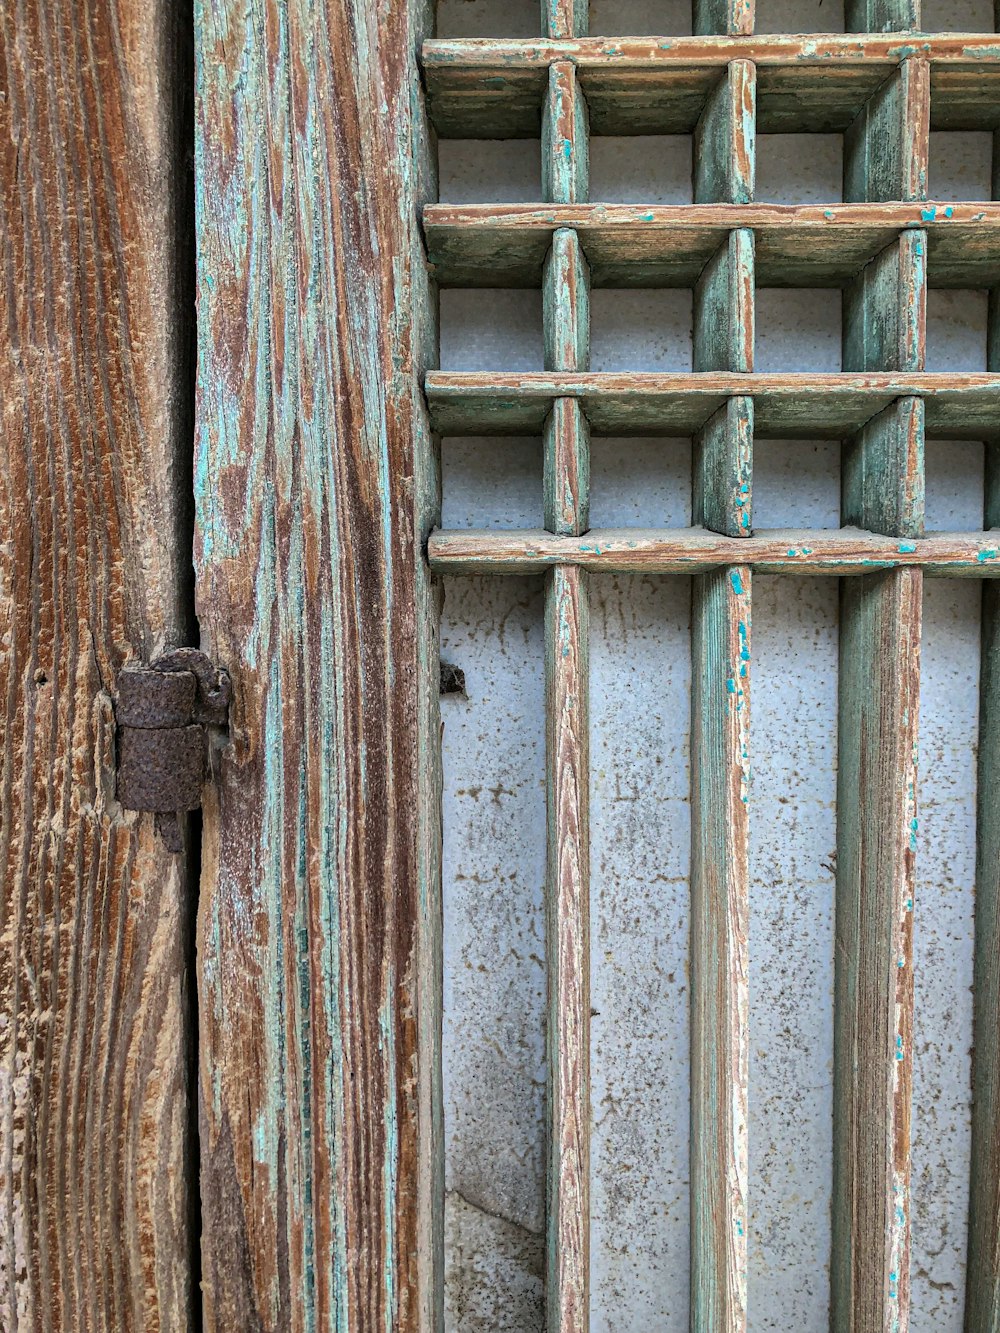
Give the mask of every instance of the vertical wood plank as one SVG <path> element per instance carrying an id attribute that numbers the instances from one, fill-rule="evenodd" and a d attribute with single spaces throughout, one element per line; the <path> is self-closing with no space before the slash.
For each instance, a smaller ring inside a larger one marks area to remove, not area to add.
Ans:
<path id="1" fill-rule="evenodd" d="M 546 693 L 548 866 L 547 891 L 549 1143 L 547 1198 L 547 1329 L 552 1333 L 584 1333 L 589 1326 L 590 1142 L 589 746 L 588 699 L 589 661 L 589 627 L 586 576 L 578 567 L 564 566 L 551 571 L 546 586 Z"/>
<path id="2" fill-rule="evenodd" d="M 919 0 L 847 0 L 845 7 L 845 31 L 880 33 L 912 30 L 920 27 Z"/>
<path id="3" fill-rule="evenodd" d="M 725 72 L 708 97 L 695 129 L 694 199 L 696 203 L 746 203 L 753 202 L 755 179 L 756 111 L 756 67 L 747 59 L 729 61 Z"/>
<path id="4" fill-rule="evenodd" d="M 542 10 L 542 34 L 552 38 L 562 38 L 586 35 L 588 30 L 589 12 L 589 0 L 541 0 Z"/>
<path id="5" fill-rule="evenodd" d="M 0 1328 L 126 1333 L 191 1327 L 193 1318 L 188 965 L 191 902 L 186 857 L 168 854 L 154 832 L 152 817 L 124 812 L 115 799 L 115 681 L 123 666 L 187 640 L 193 629 L 186 575 L 190 416 L 185 389 L 189 365 L 180 309 L 190 294 L 185 271 L 191 255 L 182 166 L 190 107 L 185 85 L 189 52 L 174 7 L 159 0 L 28 0 L 0 7 L 0 388 L 6 466 L 0 470 L 0 619 L 3 623 L 0 858 L 4 882 L 0 921 Z"/>
<path id="6" fill-rule="evenodd" d="M 418 1037 L 434 1036 L 433 1002 L 419 976 L 439 927 L 418 931 L 419 908 L 438 912 L 436 828 L 420 802 L 438 791 L 430 676 L 438 677 L 433 626 L 414 622 L 434 612 L 416 533 L 434 520 L 436 486 L 419 391 L 430 327 L 415 222 L 429 176 L 421 167 L 415 53 L 429 16 L 418 3 L 381 7 L 301 0 L 200 0 L 196 7 L 199 361 L 196 461 L 198 603 L 206 647 L 233 672 L 232 746 L 221 759 L 218 793 L 207 809 L 199 931 L 205 1324 L 208 1329 L 407 1329 L 440 1307 L 430 1260 L 418 1253 L 418 1218 L 433 1250 L 441 1245 L 432 1196 L 441 1166 L 434 1125 L 422 1124 L 437 1093 Z"/>
<path id="7" fill-rule="evenodd" d="M 912 56 L 903 60 L 897 70 L 869 99 L 844 136 L 844 200 L 851 202 L 908 201 L 926 199 L 930 109 L 930 66 L 926 59 Z"/>
<path id="8" fill-rule="evenodd" d="M 995 794 L 1000 773 L 1000 585 L 983 579 L 982 604 L 979 741 L 977 785 L 977 842 L 975 920 L 973 1085 L 969 1230 L 966 1290 L 965 1328 L 996 1333 L 1000 1328 L 1000 821 Z M 1000 528 L 1000 444 L 986 445 L 984 529 Z M 988 368 L 1000 366 L 1000 307 L 996 291 L 991 293 Z"/>
<path id="9" fill-rule="evenodd" d="M 909 1326 L 909 1259 L 910 1100 L 912 1077 L 912 964 L 913 864 L 916 841 L 915 787 L 921 609 L 921 571 L 904 569 L 843 580 L 841 610 L 834 1080 L 834 1188 L 832 1262 L 832 1328 L 839 1333 L 880 1333 Z"/>
<path id="10" fill-rule="evenodd" d="M 748 35 L 753 32 L 755 8 L 755 0 L 694 0 L 693 9 L 693 32 L 697 35 Z"/>
<path id="11" fill-rule="evenodd" d="M 746 1329 L 748 1133 L 748 837 L 751 572 L 747 566 L 737 566 L 694 577 L 693 585 L 692 652 L 692 859 L 691 869 L 692 933 L 692 1132 L 691 1139 L 692 1329 L 702 1333 Z"/>
<path id="12" fill-rule="evenodd" d="M 978 772 L 975 931 L 973 1089 L 970 1200 L 965 1328 L 993 1333 L 1000 1328 L 1000 821 L 997 817 L 996 796 L 1000 760 L 1000 587 L 992 580 L 983 580 L 982 605 L 982 638 Z M 994 526 L 1000 517 L 995 508 L 992 518 Z"/>
<path id="13" fill-rule="evenodd" d="M 542 147 L 542 185 L 545 199 L 552 202 L 564 203 L 587 202 L 589 186 L 588 112 L 585 98 L 577 80 L 575 65 L 567 61 L 558 61 L 549 66 L 547 95 L 543 106 Z"/>

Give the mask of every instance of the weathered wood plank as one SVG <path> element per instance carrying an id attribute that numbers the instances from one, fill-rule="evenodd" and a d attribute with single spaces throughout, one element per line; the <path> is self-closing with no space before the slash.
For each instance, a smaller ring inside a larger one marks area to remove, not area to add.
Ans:
<path id="1" fill-rule="evenodd" d="M 425 380 L 432 421 L 441 434 L 539 434 L 556 397 L 578 398 L 594 433 L 612 435 L 692 435 L 700 431 L 729 396 L 742 395 L 753 398 L 756 434 L 778 438 L 843 438 L 858 433 L 868 420 L 900 397 L 919 397 L 924 403 L 927 430 L 940 438 L 996 438 L 1000 430 L 996 406 L 1000 374 L 980 373 L 961 374 L 897 372 L 852 374 L 740 374 L 720 372 L 702 375 L 634 373 L 557 374 L 488 372 L 433 372 Z"/>
<path id="2" fill-rule="evenodd" d="M 550 67 L 548 95 L 543 113 L 542 134 L 542 185 L 545 198 L 556 203 L 570 204 L 585 201 L 588 193 L 589 165 L 587 107 L 572 64 L 568 62 L 558 62 Z"/>
<path id="3" fill-rule="evenodd" d="M 537 136 L 547 68 L 556 60 L 574 63 L 590 108 L 592 132 L 600 134 L 691 133 L 722 68 L 733 60 L 749 60 L 757 66 L 757 125 L 759 132 L 843 132 L 855 121 L 868 101 L 905 58 L 917 56 L 930 62 L 933 128 L 994 129 L 1000 124 L 1000 63 L 993 34 L 940 34 L 933 36 L 826 34 L 594 39 L 524 40 L 442 40 L 425 43 L 422 54 L 433 119 L 440 134 L 451 137 Z"/>
<path id="4" fill-rule="evenodd" d="M 996 796 L 1000 759 L 1000 589 L 990 581 L 983 586 L 978 775 L 974 986 L 974 1034 L 971 1166 L 965 1325 L 970 1330 L 995 1330 L 1000 1328 L 1000 820 L 997 816 Z"/>
<path id="5" fill-rule="evenodd" d="M 754 236 L 748 229 L 740 229 L 732 232 L 704 269 L 694 290 L 693 364 L 695 372 L 730 371 L 740 373 L 753 372 L 755 315 Z"/>
<path id="6" fill-rule="evenodd" d="M 919 27 L 919 0 L 845 0 L 845 28 L 850 32 L 868 32 L 879 33 L 907 31 Z"/>
<path id="7" fill-rule="evenodd" d="M 538 286 L 553 234 L 562 227 L 576 230 L 589 263 L 593 286 L 691 287 L 732 230 L 744 228 L 754 233 L 759 286 L 847 286 L 906 231 L 923 235 L 930 287 L 989 288 L 1000 284 L 1000 262 L 995 239 L 1000 220 L 1000 205 L 926 202 L 816 205 L 718 204 L 649 207 L 633 205 L 432 205 L 424 211 L 429 256 L 442 286 Z"/>
<path id="8" fill-rule="evenodd" d="M 755 175 L 756 115 L 756 69 L 748 60 L 734 60 L 727 65 L 724 74 L 710 94 L 695 130 L 694 161 L 694 199 L 696 204 L 717 203 L 747 204 L 753 200 Z"/>
<path id="9" fill-rule="evenodd" d="M 913 55 L 904 59 L 897 70 L 871 97 L 844 136 L 844 198 L 850 201 L 920 200 L 926 198 L 930 113 L 930 64 L 927 59 Z"/>
<path id="10" fill-rule="evenodd" d="M 589 13 L 588 0 L 541 0 L 543 35 L 553 38 L 569 38 L 586 34 L 588 25 Z"/>
<path id="11" fill-rule="evenodd" d="M 720 408 L 694 440 L 692 514 L 693 523 L 729 537 L 748 537 L 752 531 L 752 472 L 754 421 L 753 400 L 741 396 L 731 398 Z"/>
<path id="12" fill-rule="evenodd" d="M 0 469 L 0 619 L 3 623 L 0 859 L 4 885 L 0 912 L 0 1328 L 19 1331 L 137 1333 L 191 1327 L 194 1321 L 189 978 L 192 900 L 186 857 L 168 854 L 147 817 L 125 812 L 115 799 L 115 681 L 123 666 L 188 640 L 193 628 L 188 584 L 189 358 L 179 308 L 190 299 L 191 236 L 185 213 L 184 143 L 191 124 L 185 48 L 176 7 L 158 0 L 27 1 L 0 7 L 0 380 L 6 466 Z"/>
<path id="13" fill-rule="evenodd" d="M 841 1333 L 880 1333 L 908 1325 L 910 1128 L 913 1029 L 912 992 L 913 857 L 915 846 L 915 763 L 919 685 L 921 570 L 899 569 L 844 581 L 841 614 L 834 1065 L 834 1158 L 831 1327 Z"/>
<path id="14" fill-rule="evenodd" d="M 748 958 L 749 882 L 748 836 L 751 571 L 742 565 L 698 575 L 693 583 L 691 731 L 692 813 L 691 910 L 692 1063 L 691 1092 L 692 1328 L 738 1333 L 747 1327 L 747 1239 L 749 989 Z"/>
<path id="15" fill-rule="evenodd" d="M 586 1333 L 589 1323 L 590 1213 L 590 1124 L 589 763 L 588 680 L 589 627 L 586 575 L 576 567 L 556 568 L 549 575 L 546 590 L 547 881 L 548 1069 L 549 1131 L 548 1164 L 546 1327 L 556 1333 Z"/>
<path id="16" fill-rule="evenodd" d="M 437 1074 L 427 1068 L 436 1001 L 426 985 L 437 926 L 417 926 L 421 908 L 437 912 L 435 815 L 420 806 L 438 790 L 431 685 L 438 675 L 433 627 L 415 619 L 434 615 L 414 527 L 427 527 L 437 495 L 418 385 L 430 342 L 416 218 L 428 177 L 422 169 L 415 51 L 428 17 L 416 2 L 373 9 L 344 2 L 202 0 L 196 31 L 199 336 L 196 466 L 198 602 L 206 647 L 234 674 L 232 746 L 221 759 L 218 794 L 206 810 L 199 944 L 204 1302 L 207 1329 L 409 1329 L 441 1312 L 434 1271 L 441 1241 L 433 1194 L 441 1173 L 433 1107 Z"/>
<path id="17" fill-rule="evenodd" d="M 553 234 L 552 245 L 546 260 L 542 280 L 543 302 L 543 334 L 545 369 L 555 371 L 586 371 L 589 367 L 590 315 L 589 306 L 589 268 L 575 230 L 560 229 Z"/>
<path id="18" fill-rule="evenodd" d="M 694 0 L 693 9 L 693 22 L 694 32 L 701 35 L 722 34 L 748 34 L 753 31 L 755 7 L 754 0 Z"/>
<path id="19" fill-rule="evenodd" d="M 750 537 L 731 538 L 699 528 L 662 530 L 628 529 L 593 529 L 578 537 L 559 536 L 540 530 L 493 531 L 466 529 L 433 532 L 428 542 L 431 569 L 443 574 L 528 574 L 567 564 L 607 573 L 633 572 L 698 573 L 733 564 L 745 564 L 760 572 L 812 575 L 858 575 L 878 569 L 917 568 L 930 575 L 994 578 L 1000 575 L 1000 532 L 940 533 L 912 540 L 892 538 L 847 527 L 835 530 L 763 530 Z"/>
<path id="20" fill-rule="evenodd" d="M 843 304 L 843 370 L 848 371 L 920 371 L 924 365 L 926 336 L 927 232 L 920 230 L 906 232 L 879 254 L 845 290 Z"/>

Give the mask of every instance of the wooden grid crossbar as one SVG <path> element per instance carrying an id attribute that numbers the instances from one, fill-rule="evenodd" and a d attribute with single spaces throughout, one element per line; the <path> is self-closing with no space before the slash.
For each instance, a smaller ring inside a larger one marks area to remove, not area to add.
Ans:
<path id="1" fill-rule="evenodd" d="M 922 575 L 984 578 L 976 981 L 976 1054 L 967 1328 L 1000 1328 L 1000 980 L 1000 820 L 993 800 L 1000 705 L 1000 468 L 1000 203 L 927 199 L 930 128 L 997 131 L 992 195 L 1000 196 L 1000 45 L 994 34 L 920 34 L 916 0 L 847 0 L 848 35 L 755 36 L 751 0 L 695 0 L 693 38 L 588 38 L 584 2 L 543 0 L 539 40 L 427 41 L 422 52 L 430 118 L 442 138 L 541 137 L 543 199 L 536 204 L 430 205 L 423 214 L 426 251 L 439 285 L 542 288 L 545 366 L 534 374 L 431 372 L 425 384 L 432 425 L 440 434 L 543 434 L 545 531 L 434 531 L 427 549 L 435 573 L 545 573 L 548 791 L 548 1328 L 568 1333 L 589 1327 L 588 579 L 598 572 L 648 570 L 693 574 L 692 636 L 691 1091 L 692 1329 L 745 1330 L 747 1248 L 748 848 L 749 720 L 753 571 L 842 575 L 835 1032 L 832 1327 L 845 1331 L 906 1329 L 909 1317 L 909 1134 L 913 1015 L 912 920 Z M 589 434 L 693 436 L 693 528 L 687 530 L 589 530 Z M 691 374 L 593 374 L 588 365 L 590 287 L 689 287 L 694 295 Z M 752 507 L 754 438 L 842 438 L 842 526 L 838 531 L 755 532 Z M 844 293 L 841 374 L 755 374 L 755 295 L 758 286 L 837 287 Z M 612 205 L 588 199 L 590 134 L 693 134 L 694 202 L 689 206 Z M 805 207 L 754 204 L 756 132 L 841 132 L 844 137 L 844 202 Z M 988 441 L 987 507 L 981 532 L 924 534 L 924 436 Z M 989 289 L 987 373 L 928 374 L 924 370 L 927 286 Z"/>

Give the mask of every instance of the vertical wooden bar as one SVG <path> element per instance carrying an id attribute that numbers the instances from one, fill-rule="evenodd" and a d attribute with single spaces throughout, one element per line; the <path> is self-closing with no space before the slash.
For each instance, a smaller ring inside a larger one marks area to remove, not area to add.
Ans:
<path id="1" fill-rule="evenodd" d="M 197 1191 L 192 1153 L 190 992 L 193 892 L 187 855 L 168 852 L 148 816 L 124 811 L 115 798 L 115 683 L 123 667 L 190 640 L 195 628 L 188 580 L 191 405 L 186 327 L 193 239 L 186 211 L 185 151 L 190 125 L 189 44 L 177 7 L 162 0 L 27 0 L 0 6 L 0 372 L 5 466 L 0 469 L 0 619 L 3 623 L 0 856 L 0 1329 L 132 1333 L 194 1326 L 196 1286 L 191 1264 Z"/>
<path id="2" fill-rule="evenodd" d="M 1000 773 L 1000 583 L 983 579 L 977 809 L 977 841 L 975 927 L 973 1084 L 970 1201 L 965 1327 L 970 1330 L 1000 1331 L 1000 821 L 995 794 Z M 984 529 L 1000 529 L 1000 445 L 995 442 L 986 444 Z M 994 371 L 1000 366 L 1000 302 L 995 291 L 991 293 L 987 366 Z"/>
<path id="3" fill-rule="evenodd" d="M 915 790 L 922 572 L 906 569 L 843 580 L 841 615 L 834 1075 L 834 1188 L 832 1262 L 832 1328 L 838 1333 L 875 1333 L 909 1326 L 909 1273 L 910 1100 L 912 1076 L 912 963 L 913 863 L 916 840 Z"/>
<path id="4" fill-rule="evenodd" d="M 589 927 L 588 603 L 585 576 L 578 567 L 556 567 L 549 576 L 546 595 L 547 901 L 549 1117 L 546 1324 L 551 1333 L 581 1333 L 589 1327 L 590 1022 Z"/>
<path id="5" fill-rule="evenodd" d="M 896 72 L 871 96 L 844 136 L 844 200 L 851 202 L 909 201 L 926 198 L 930 108 L 930 66 L 926 59 L 911 55 L 902 61 Z"/>
<path id="6" fill-rule="evenodd" d="M 904 1333 L 909 1323 L 910 1153 L 913 1023 L 912 941 L 922 572 L 898 569 L 843 581 L 841 594 L 834 1063 L 834 1167 L 832 1237 L 832 1328 L 838 1333 Z M 843 449 L 842 522 L 905 540 L 924 534 L 924 404 L 904 397 L 874 418 Z M 926 234 L 913 231 L 882 251 L 844 293 L 844 370 L 923 370 L 926 304 Z M 869 102 L 848 136 L 845 195 L 868 200 L 920 198 L 925 193 L 930 84 L 926 62 L 909 58 Z"/>
<path id="7" fill-rule="evenodd" d="M 699 1333 L 738 1333 L 746 1328 L 748 1131 L 748 843 L 751 572 L 745 565 L 696 576 L 692 583 L 692 643 L 691 1078 L 691 1328 Z M 753 370 L 754 314 L 754 237 L 748 229 L 734 230 L 705 269 L 695 289 L 694 370 Z M 695 193 L 700 202 L 750 202 L 754 194 L 756 70 L 750 61 L 732 61 L 707 103 L 696 132 Z M 753 401 L 743 396 L 730 399 L 706 424 L 693 443 L 693 522 L 733 537 L 751 535 Z"/>
<path id="8" fill-rule="evenodd" d="M 745 1330 L 746 1311 L 748 1132 L 748 839 L 751 574 L 745 565 L 696 576 L 693 582 L 692 663 L 692 843 L 691 885 L 692 1083 L 691 1186 L 692 1233 L 692 1330 Z"/>
<path id="9" fill-rule="evenodd" d="M 542 35 L 552 38 L 564 38 L 587 35 L 589 16 L 589 0 L 541 0 L 542 10 Z"/>
<path id="10" fill-rule="evenodd" d="M 695 35 L 748 35 L 753 32 L 755 8 L 755 0 L 693 0 L 693 31 Z"/>
<path id="11" fill-rule="evenodd" d="M 418 3 L 385 6 L 376 24 L 369 9 L 337 0 L 201 0 L 196 9 L 197 185 L 199 356 L 196 451 L 197 595 L 205 646 L 234 676 L 232 743 L 220 760 L 218 786 L 206 808 L 199 946 L 204 1321 L 206 1329 L 412 1329 L 441 1306 L 432 1286 L 439 1235 L 431 1195 L 441 1175 L 435 1124 L 423 1125 L 438 1075 L 421 1067 L 437 1017 L 419 976 L 439 927 L 418 925 L 422 907 L 437 913 L 436 824 L 421 802 L 437 795 L 431 692 L 437 679 L 432 597 L 417 538 L 433 519 L 437 493 L 418 373 L 428 361 L 426 300 L 416 223 L 423 185 L 416 51 L 429 16 Z"/>
<path id="12" fill-rule="evenodd" d="M 545 626 L 546 694 L 547 875 L 546 886 L 548 1017 L 547 1021 L 548 1117 L 546 1327 L 553 1333 L 585 1333 L 589 1326 L 590 1231 L 590 951 L 588 665 L 589 628 L 586 577 L 577 567 L 558 567 L 547 575 Z M 562 228 L 555 233 L 543 276 L 543 311 L 545 367 L 554 370 L 583 370 L 589 367 L 589 270 L 576 232 Z M 589 426 L 576 399 L 556 399 L 544 432 L 544 503 L 546 528 L 560 534 L 582 534 L 589 522 Z M 550 66 L 548 96 L 543 117 L 543 185 L 547 198 L 559 203 L 587 200 L 587 112 L 574 67 L 567 62 Z"/>
<path id="13" fill-rule="evenodd" d="M 918 29 L 920 25 L 920 9 L 919 0 L 847 0 L 845 7 L 845 31 L 861 33 L 885 33 Z"/>

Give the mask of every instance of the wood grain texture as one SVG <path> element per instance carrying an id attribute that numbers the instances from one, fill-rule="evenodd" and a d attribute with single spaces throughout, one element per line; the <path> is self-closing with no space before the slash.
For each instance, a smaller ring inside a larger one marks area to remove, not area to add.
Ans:
<path id="1" fill-rule="evenodd" d="M 574 64 L 590 109 L 592 131 L 599 134 L 692 133 L 722 69 L 732 61 L 753 61 L 757 71 L 757 128 L 759 132 L 844 132 L 860 117 L 867 102 L 911 55 L 930 63 L 932 128 L 996 129 L 1000 123 L 1000 62 L 993 34 L 882 35 L 826 34 L 784 35 L 600 38 L 521 40 L 441 40 L 425 43 L 422 54 L 432 118 L 440 134 L 451 137 L 537 137 L 548 67 L 556 60 Z"/>
<path id="2" fill-rule="evenodd" d="M 844 198 L 849 201 L 920 200 L 926 198 L 931 97 L 930 62 L 922 56 L 908 55 L 893 74 L 871 97 L 844 136 Z"/>
<path id="3" fill-rule="evenodd" d="M 750 230 L 739 229 L 731 232 L 699 277 L 694 294 L 693 367 L 696 373 L 717 371 L 752 372 L 754 364 L 755 300 L 754 237 Z"/>
<path id="4" fill-rule="evenodd" d="M 996 405 L 1000 373 L 875 372 L 851 374 L 741 374 L 720 372 L 708 374 L 603 373 L 433 372 L 425 380 L 433 426 L 444 435 L 539 434 L 556 397 L 578 398 L 595 434 L 615 435 L 694 435 L 730 396 L 742 395 L 753 399 L 757 434 L 798 440 L 806 435 L 837 440 L 858 433 L 872 417 L 903 396 L 923 400 L 927 430 L 942 439 L 997 438 L 1000 432 Z"/>
<path id="5" fill-rule="evenodd" d="M 589 267 L 581 249 L 577 233 L 569 229 L 560 229 L 553 234 L 551 248 L 546 259 L 542 283 L 543 305 L 543 336 L 545 369 L 556 371 L 585 371 L 589 369 L 590 322 L 589 295 Z"/>
<path id="6" fill-rule="evenodd" d="M 732 564 L 746 564 L 761 572 L 812 575 L 860 575 L 875 569 L 914 568 L 934 576 L 989 578 L 1000 576 L 1000 532 L 938 533 L 919 539 L 897 539 L 848 527 L 835 530 L 760 530 L 751 537 L 728 537 L 699 528 L 663 530 L 625 529 L 592 529 L 581 537 L 557 536 L 542 530 L 502 531 L 468 529 L 432 532 L 428 549 L 432 569 L 444 574 L 529 574 L 560 565 L 579 565 L 597 572 L 697 573 Z"/>
<path id="7" fill-rule="evenodd" d="M 691 770 L 692 774 L 691 945 L 691 1163 L 692 1329 L 739 1333 L 747 1322 L 748 1062 L 749 1037 L 749 866 L 748 845 L 751 571 L 744 565 L 697 575 L 692 592 Z"/>
<path id="8" fill-rule="evenodd" d="M 989 288 L 1000 284 L 1000 259 L 994 239 L 1000 222 L 1000 204 L 927 202 L 813 205 L 725 204 L 647 206 L 598 203 L 574 205 L 431 205 L 424 216 L 429 256 L 442 286 L 538 286 L 554 232 L 569 227 L 578 233 L 594 286 L 692 287 L 732 231 L 743 227 L 754 234 L 758 285 L 800 287 L 850 287 L 867 267 L 900 242 L 900 232 L 921 239 L 930 287 Z"/>
<path id="9" fill-rule="evenodd" d="M 588 25 L 589 11 L 588 0 L 541 0 L 543 35 L 555 38 L 563 38 L 586 35 Z"/>
<path id="10" fill-rule="evenodd" d="M 755 175 L 756 113 L 756 68 L 749 60 L 734 60 L 728 64 L 723 75 L 708 97 L 695 130 L 694 157 L 694 200 L 695 204 L 718 203 L 747 204 L 753 200 Z"/>
<path id="11" fill-rule="evenodd" d="M 588 194 L 589 158 L 587 106 L 572 63 L 558 61 L 549 68 L 548 93 L 544 109 L 541 138 L 542 144 L 542 187 L 545 198 L 556 203 L 570 204 L 586 200 Z"/>
<path id="12" fill-rule="evenodd" d="M 186 346 L 175 310 L 185 297 L 190 245 L 182 217 L 187 58 L 173 6 L 162 2 L 28 0 L 0 7 L 0 381 L 6 466 L 0 470 L 0 687 L 5 703 L 0 746 L 2 898 L 0 908 L 0 1329 L 136 1333 L 192 1327 L 188 956 L 191 902 L 185 857 L 167 854 L 148 817 L 124 812 L 115 799 L 115 680 L 123 667 L 191 634 L 185 571 Z"/>
<path id="13" fill-rule="evenodd" d="M 693 458 L 692 517 L 694 524 L 729 537 L 749 537 L 752 532 L 753 441 L 754 427 L 753 400 L 743 397 L 732 397 L 718 410 L 694 440 Z"/>
<path id="14" fill-rule="evenodd" d="M 913 864 L 916 845 L 915 766 L 918 704 L 922 574 L 905 568 L 844 581 L 841 602 L 837 818 L 838 822 L 834 1058 L 834 1153 L 831 1328 L 838 1333 L 886 1333 L 909 1326 L 909 1258 L 910 1107 L 913 1046 Z"/>
<path id="15" fill-rule="evenodd" d="M 965 1322 L 966 1329 L 994 1333 L 1000 1329 L 1000 820 L 997 815 L 996 791 L 1000 764 L 1000 589 L 991 582 L 983 586 L 977 812 L 976 902 L 975 920 L 973 1089 L 970 1197 Z"/>
<path id="16" fill-rule="evenodd" d="M 590 1214 L 590 1031 L 589 720 L 588 714 L 589 624 L 586 576 L 578 568 L 557 568 L 548 575 L 546 593 L 547 957 L 548 995 L 547 1046 L 549 1135 L 548 1140 L 546 1328 L 554 1333 L 586 1333 L 589 1324 Z"/>
<path id="17" fill-rule="evenodd" d="M 420 910 L 436 912 L 436 812 L 420 805 L 439 791 L 429 673 L 437 680 L 436 642 L 429 624 L 434 599 L 421 571 L 418 538 L 438 500 L 419 388 L 431 338 L 416 218 L 431 179 L 422 162 L 415 53 L 427 16 L 419 5 L 200 0 L 196 10 L 199 360 L 196 462 L 198 604 L 206 646 L 234 675 L 232 744 L 222 760 L 218 795 L 207 808 L 199 930 L 204 1319 L 208 1330 L 413 1328 L 441 1310 L 434 1271 L 441 1236 L 434 1193 L 441 1174 L 432 1115 L 434 998 L 419 984 L 436 926 L 417 927 Z"/>

